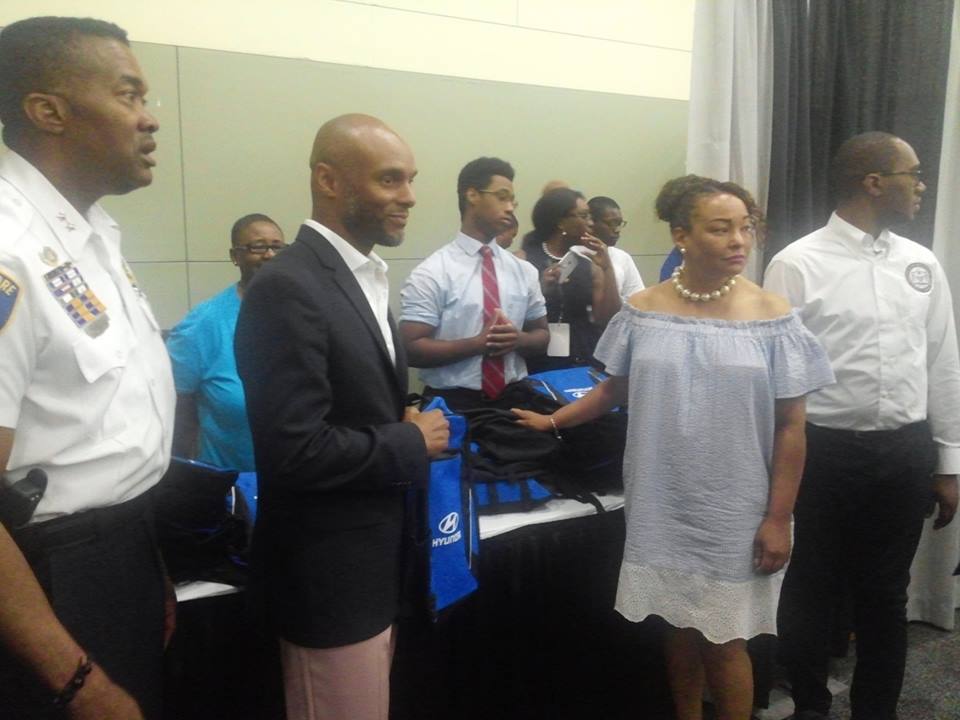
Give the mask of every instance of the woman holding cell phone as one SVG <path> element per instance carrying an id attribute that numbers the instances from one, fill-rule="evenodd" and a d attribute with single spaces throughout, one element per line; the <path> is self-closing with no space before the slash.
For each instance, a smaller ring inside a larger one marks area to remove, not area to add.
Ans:
<path id="1" fill-rule="evenodd" d="M 592 235 L 592 219 L 584 194 L 568 188 L 558 188 L 545 193 L 535 204 L 532 215 L 534 230 L 524 238 L 523 249 L 517 252 L 517 256 L 530 262 L 539 270 L 552 339 L 546 356 L 527 358 L 528 371 L 533 372 L 591 364 L 594 348 L 605 326 L 620 308 L 622 302 L 617 288 L 616 277 L 604 243 Z"/>

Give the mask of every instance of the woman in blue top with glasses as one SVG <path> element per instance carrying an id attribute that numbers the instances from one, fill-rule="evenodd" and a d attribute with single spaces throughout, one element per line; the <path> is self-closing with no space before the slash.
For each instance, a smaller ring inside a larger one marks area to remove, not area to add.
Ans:
<path id="1" fill-rule="evenodd" d="M 244 390 L 237 374 L 234 352 L 234 332 L 244 290 L 261 265 L 286 246 L 281 228 L 270 218 L 262 214 L 250 214 L 236 220 L 231 231 L 230 259 L 240 270 L 240 280 L 192 309 L 172 331 L 166 343 L 171 359 L 177 395 L 177 411 L 174 444 L 174 455 L 194 458 L 219 467 L 248 471 L 255 471 L 251 437 L 246 415 Z"/>

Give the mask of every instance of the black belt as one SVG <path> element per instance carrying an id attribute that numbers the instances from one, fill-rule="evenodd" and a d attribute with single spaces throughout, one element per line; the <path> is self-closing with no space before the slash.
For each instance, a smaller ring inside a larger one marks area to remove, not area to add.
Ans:
<path id="1" fill-rule="evenodd" d="M 13 538 L 26 557 L 52 548 L 81 543 L 107 536 L 145 516 L 152 508 L 152 492 L 148 490 L 135 498 L 113 506 L 91 509 L 23 527 L 13 532 Z"/>
<path id="2" fill-rule="evenodd" d="M 867 431 L 839 429 L 821 426 L 807 422 L 808 431 L 820 432 L 840 438 L 849 438 L 873 442 L 892 441 L 901 438 L 928 433 L 928 421 L 920 421 L 889 430 L 871 430 Z"/>

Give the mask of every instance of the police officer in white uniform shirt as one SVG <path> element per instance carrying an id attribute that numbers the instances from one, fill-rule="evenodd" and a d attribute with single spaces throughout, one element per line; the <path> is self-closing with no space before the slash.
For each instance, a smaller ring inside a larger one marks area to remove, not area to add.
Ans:
<path id="1" fill-rule="evenodd" d="M 807 461 L 795 511 L 795 547 L 782 591 L 779 619 L 780 651 L 791 681 L 798 720 L 826 719 L 832 697 L 826 686 L 831 609 L 842 588 L 847 587 L 853 596 L 857 662 L 851 689 L 852 720 L 893 720 L 903 678 L 906 653 L 906 605 L 909 570 L 920 536 L 924 516 L 936 501 L 938 528 L 950 523 L 957 506 L 957 476 L 960 471 L 960 368 L 951 296 L 944 272 L 931 251 L 889 230 L 891 225 L 913 219 L 925 189 L 916 153 L 906 141 L 886 133 L 870 132 L 851 138 L 838 149 L 831 172 L 838 203 L 826 226 L 791 244 L 771 260 L 763 286 L 787 297 L 828 352 L 837 382 L 807 397 Z"/>
<path id="2" fill-rule="evenodd" d="M 48 475 L 47 490 L 27 523 L 0 531 L 0 716 L 22 718 L 49 717 L 54 707 L 69 718 L 124 719 L 159 718 L 166 608 L 169 594 L 152 527 L 150 492 L 169 463 L 175 397 L 169 363 L 150 305 L 121 254 L 119 228 L 96 203 L 104 195 L 126 193 L 151 183 L 157 122 L 145 108 L 146 82 L 122 29 L 103 21 L 69 18 L 34 18 L 9 25 L 0 34 L 0 119 L 7 151 L 0 157 L 0 467 L 7 489 L 37 467 Z"/>

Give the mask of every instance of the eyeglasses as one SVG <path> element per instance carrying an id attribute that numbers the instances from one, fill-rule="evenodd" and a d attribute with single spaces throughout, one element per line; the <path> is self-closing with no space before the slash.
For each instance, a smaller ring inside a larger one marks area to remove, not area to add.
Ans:
<path id="1" fill-rule="evenodd" d="M 914 170 L 890 172 L 882 172 L 872 173 L 884 177 L 902 175 L 908 175 L 912 176 L 915 184 L 919 184 L 922 180 L 923 176 L 923 172 L 919 168 Z"/>
<path id="2" fill-rule="evenodd" d="M 621 229 L 627 226 L 628 222 L 622 219 L 618 220 L 614 220 L 609 220 L 602 220 L 602 222 L 612 229 L 617 230 Z"/>
<path id="3" fill-rule="evenodd" d="M 243 251 L 255 255 L 263 255 L 270 251 L 278 253 L 287 247 L 287 243 L 269 245 L 261 244 L 245 246 L 234 246 L 233 249 L 237 251 Z"/>
<path id="4" fill-rule="evenodd" d="M 512 203 L 515 208 L 519 206 L 519 203 L 513 193 L 505 189 L 495 191 L 487 190 L 478 190 L 479 193 L 484 194 L 491 194 L 499 201 L 503 203 Z"/>
<path id="5" fill-rule="evenodd" d="M 589 220 L 591 217 L 591 213 L 588 211 L 582 211 L 578 212 L 573 210 L 572 212 L 568 213 L 568 217 L 575 217 L 581 220 Z"/>

